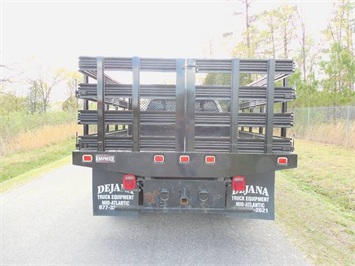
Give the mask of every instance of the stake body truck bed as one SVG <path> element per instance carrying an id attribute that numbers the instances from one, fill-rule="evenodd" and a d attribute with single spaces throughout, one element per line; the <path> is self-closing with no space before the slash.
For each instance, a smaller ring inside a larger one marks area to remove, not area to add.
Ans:
<path id="1" fill-rule="evenodd" d="M 79 124 L 83 125 L 83 134 L 77 137 L 76 149 L 73 153 L 73 164 L 92 168 L 93 183 L 93 215 L 134 215 L 140 212 L 182 212 L 219 213 L 247 218 L 274 219 L 275 171 L 297 167 L 297 155 L 293 153 L 293 139 L 286 137 L 286 130 L 293 125 L 293 115 L 287 111 L 287 103 L 295 98 L 295 90 L 288 86 L 288 77 L 295 70 L 292 60 L 194 59 L 176 59 L 101 57 L 79 57 L 79 70 L 84 76 L 84 82 L 77 87 L 77 97 L 83 101 L 83 108 L 78 113 Z M 223 73 L 230 78 L 230 85 L 207 85 L 197 81 L 211 73 Z M 149 77 L 158 74 L 173 77 L 172 85 L 165 82 L 150 84 Z M 256 80 L 244 86 L 241 81 L 246 78 Z M 119 78 L 128 75 L 130 82 L 121 83 Z M 149 81 L 144 84 L 143 77 Z"/>

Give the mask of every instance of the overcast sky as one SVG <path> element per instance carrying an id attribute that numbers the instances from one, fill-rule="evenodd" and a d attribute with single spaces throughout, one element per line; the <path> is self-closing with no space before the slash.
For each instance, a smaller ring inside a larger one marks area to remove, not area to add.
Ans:
<path id="1" fill-rule="evenodd" d="M 224 32 L 235 31 L 240 33 L 244 29 L 243 16 L 231 16 L 237 10 L 243 11 L 241 4 L 237 1 L 227 1 L 223 0 L 211 1 L 75 1 L 11 1 L 1 0 L 1 62 L 6 65 L 23 64 L 30 62 L 54 68 L 62 67 L 73 70 L 77 69 L 77 58 L 82 55 L 159 57 L 207 57 L 209 39 L 214 39 L 214 57 L 229 57 L 231 44 L 222 45 L 221 39 Z M 334 1 L 289 1 L 290 4 L 295 5 L 303 12 L 310 31 L 317 35 L 323 30 L 326 25 Z M 282 1 L 254 1 L 251 8 L 251 13 L 257 13 L 267 9 L 275 8 Z"/>
<path id="2" fill-rule="evenodd" d="M 215 38 L 215 48 L 217 55 L 229 56 L 228 52 L 222 53 L 218 42 L 223 32 L 239 30 L 244 28 L 242 17 L 238 18 L 231 14 L 241 7 L 239 3 L 231 1 L 148 1 L 144 2 L 120 1 L 92 1 L 88 3 L 77 1 L 6 1 L 2 0 L 2 26 L 2 45 L 1 50 L 4 62 L 9 63 L 21 61 L 27 58 L 37 58 L 45 64 L 62 65 L 66 67 L 76 67 L 77 57 L 81 55 L 141 56 L 158 57 L 199 57 L 204 56 L 210 38 Z M 325 25 L 329 14 L 332 1 L 292 1 L 291 4 L 296 4 L 304 11 L 309 26 L 314 31 Z M 251 11 L 258 12 L 264 9 L 275 7 L 280 1 L 255 1 L 252 6 Z"/>

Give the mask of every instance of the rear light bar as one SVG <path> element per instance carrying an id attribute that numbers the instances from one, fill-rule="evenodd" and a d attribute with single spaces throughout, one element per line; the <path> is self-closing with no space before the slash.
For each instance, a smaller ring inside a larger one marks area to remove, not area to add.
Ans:
<path id="1" fill-rule="evenodd" d="M 188 155 L 180 155 L 179 160 L 180 163 L 189 163 L 190 161 L 190 156 Z"/>
<path id="2" fill-rule="evenodd" d="M 134 190 L 136 187 L 136 176 L 131 174 L 125 174 L 124 176 L 123 174 L 123 180 L 122 178 L 123 183 L 123 186 L 124 190 Z"/>
<path id="3" fill-rule="evenodd" d="M 234 176 L 232 179 L 232 187 L 234 191 L 244 191 L 245 189 L 245 177 L 243 176 Z"/>
<path id="4" fill-rule="evenodd" d="M 288 158 L 286 157 L 278 157 L 277 160 L 277 164 L 280 165 L 288 165 Z"/>
<path id="5" fill-rule="evenodd" d="M 86 163 L 94 161 L 93 160 L 93 156 L 90 154 L 86 154 L 82 155 L 82 162 Z"/>
<path id="6" fill-rule="evenodd" d="M 164 155 L 154 155 L 154 163 L 164 163 L 165 159 Z"/>

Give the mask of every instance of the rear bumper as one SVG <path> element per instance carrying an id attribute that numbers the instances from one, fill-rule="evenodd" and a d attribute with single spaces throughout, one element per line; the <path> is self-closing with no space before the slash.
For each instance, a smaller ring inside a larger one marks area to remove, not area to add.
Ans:
<path id="1" fill-rule="evenodd" d="M 236 175 L 257 174 L 286 169 L 297 168 L 297 155 L 288 153 L 272 154 L 246 154 L 186 152 L 187 153 L 167 152 L 130 152 L 108 151 L 103 152 L 93 151 L 74 151 L 72 159 L 74 165 L 89 167 L 96 169 L 121 173 L 129 173 L 137 176 L 173 178 L 180 177 L 205 178 L 228 177 Z M 214 155 L 217 161 L 213 164 L 205 164 L 205 157 L 209 155 Z M 180 155 L 190 155 L 190 163 L 179 163 L 179 159 Z M 288 165 L 277 165 L 277 157 L 287 157 L 288 161 Z M 163 155 L 165 159 L 163 163 L 154 163 L 153 159 L 155 155 Z M 92 162 L 83 162 L 83 155 L 92 155 Z"/>
<path id="2" fill-rule="evenodd" d="M 136 185 L 135 189 L 131 191 L 125 191 L 122 182 L 122 174 L 114 172 L 93 169 L 93 207 L 94 215 L 103 216 L 119 216 L 143 212 L 176 213 L 216 213 L 227 214 L 247 218 L 266 219 L 270 220 L 274 219 L 274 186 L 275 172 L 263 173 L 245 176 L 246 184 L 244 191 L 234 191 L 231 186 L 229 178 L 209 179 L 198 179 L 140 178 Z"/>

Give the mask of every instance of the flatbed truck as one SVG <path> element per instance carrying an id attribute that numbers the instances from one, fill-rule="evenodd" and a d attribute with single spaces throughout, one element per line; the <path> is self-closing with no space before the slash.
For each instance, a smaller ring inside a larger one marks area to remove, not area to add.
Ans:
<path id="1" fill-rule="evenodd" d="M 231 216 L 271 220 L 275 218 L 275 171 L 297 167 L 297 156 L 294 152 L 294 140 L 286 136 L 286 132 L 293 124 L 293 115 L 287 109 L 287 103 L 295 99 L 295 90 L 288 85 L 288 78 L 294 71 L 293 60 L 211 59 L 101 57 L 79 57 L 79 70 L 84 76 L 84 81 L 78 85 L 77 96 L 83 103 L 83 109 L 78 111 L 78 121 L 83 127 L 82 135 L 77 136 L 76 149 L 72 152 L 73 164 L 92 168 L 93 215 L 111 215 L 115 216 L 134 215 L 143 212 L 184 213 L 188 212 L 225 214 Z M 204 84 L 201 78 L 211 74 L 230 76 L 230 85 L 212 85 Z M 173 76 L 173 82 L 148 83 L 143 81 L 142 75 L 157 75 L 156 73 Z M 128 75 L 130 82 L 121 83 L 119 78 Z M 246 78 L 255 80 L 244 85 L 242 81 Z"/>

